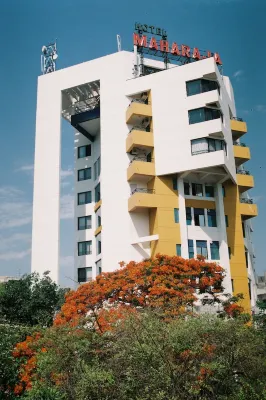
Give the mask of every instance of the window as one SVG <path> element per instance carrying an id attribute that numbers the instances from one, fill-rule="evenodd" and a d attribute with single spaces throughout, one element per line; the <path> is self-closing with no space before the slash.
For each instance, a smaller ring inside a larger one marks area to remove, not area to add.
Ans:
<path id="1" fill-rule="evenodd" d="M 97 221 L 97 227 L 100 227 L 101 225 L 101 216 L 98 216 Z"/>
<path id="2" fill-rule="evenodd" d="M 97 242 L 97 255 L 101 254 L 101 242 L 99 239 Z"/>
<path id="3" fill-rule="evenodd" d="M 246 264 L 246 268 L 248 268 L 248 252 L 245 248 L 245 258 Z"/>
<path id="4" fill-rule="evenodd" d="M 190 240 L 189 238 L 188 243 L 188 247 L 189 259 L 194 258 L 194 247 L 193 240 Z"/>
<path id="5" fill-rule="evenodd" d="M 228 251 L 229 259 L 231 259 L 231 247 L 228 246 Z"/>
<path id="6" fill-rule="evenodd" d="M 229 227 L 228 215 L 225 215 L 225 221 L 226 227 Z"/>
<path id="7" fill-rule="evenodd" d="M 177 190 L 177 177 L 174 177 L 173 180 L 173 190 Z"/>
<path id="8" fill-rule="evenodd" d="M 92 241 L 86 241 L 82 242 L 78 242 L 78 256 L 88 255 L 92 253 Z"/>
<path id="9" fill-rule="evenodd" d="M 195 226 L 205 226 L 205 220 L 204 209 L 198 208 L 194 208 L 194 216 Z"/>
<path id="10" fill-rule="evenodd" d="M 91 179 L 91 168 L 84 168 L 86 169 L 82 169 L 78 170 L 78 181 L 81 181 Z"/>
<path id="11" fill-rule="evenodd" d="M 202 197 L 203 195 L 203 186 L 202 184 L 192 183 L 192 194 L 193 196 L 197 196 Z"/>
<path id="12" fill-rule="evenodd" d="M 209 108 L 205 107 L 206 108 L 203 107 L 201 108 L 190 110 L 188 111 L 189 119 L 189 124 L 193 124 L 202 122 L 215 119 L 222 118 L 222 114 L 220 110 L 218 109 Z"/>
<path id="13" fill-rule="evenodd" d="M 99 157 L 94 164 L 94 180 L 95 180 L 99 177 L 101 169 L 101 166 L 100 157 Z"/>
<path id="14" fill-rule="evenodd" d="M 181 244 L 176 244 L 176 255 L 181 256 Z"/>
<path id="15" fill-rule="evenodd" d="M 218 81 L 211 81 L 204 79 L 196 79 L 198 80 L 188 81 L 186 84 L 187 92 L 187 96 L 195 95 L 198 94 L 210 91 L 217 89 L 219 90 L 219 86 L 217 82 Z"/>
<path id="16" fill-rule="evenodd" d="M 102 266 L 101 259 L 97 261 L 96 264 L 96 275 L 98 275 L 102 273 Z"/>
<path id="17" fill-rule="evenodd" d="M 186 223 L 187 225 L 191 225 L 192 224 L 192 220 L 191 207 L 186 207 Z"/>
<path id="18" fill-rule="evenodd" d="M 82 158 L 86 157 L 91 156 L 91 145 L 84 145 L 86 146 L 82 146 L 78 147 L 78 158 Z"/>
<path id="19" fill-rule="evenodd" d="M 91 229 L 92 225 L 91 227 L 91 216 L 85 216 L 83 217 L 79 217 L 78 220 L 78 230 L 80 230 Z"/>
<path id="20" fill-rule="evenodd" d="M 210 243 L 211 255 L 211 259 L 214 260 L 218 260 L 220 259 L 219 248 L 219 243 L 218 241 L 214 241 Z"/>
<path id="21" fill-rule="evenodd" d="M 195 155 L 223 150 L 226 152 L 226 142 L 223 140 L 204 138 L 201 138 L 197 139 L 191 140 L 191 151 L 192 155 Z"/>
<path id="22" fill-rule="evenodd" d="M 245 232 L 245 225 L 243 221 L 242 223 L 242 229 L 243 237 L 245 238 L 246 237 Z"/>
<path id="23" fill-rule="evenodd" d="M 205 185 L 205 196 L 208 197 L 214 197 L 214 187 L 210 185 Z"/>
<path id="24" fill-rule="evenodd" d="M 92 267 L 83 268 L 78 268 L 78 282 L 80 283 L 87 282 L 91 280 L 92 280 Z"/>
<path id="25" fill-rule="evenodd" d="M 222 186 L 222 191 L 223 197 L 226 197 L 226 193 L 225 188 L 226 187 Z"/>
<path id="26" fill-rule="evenodd" d="M 216 210 L 211 209 L 207 209 L 208 226 L 211 227 L 217 227 Z"/>
<path id="27" fill-rule="evenodd" d="M 175 223 L 179 223 L 179 209 L 178 208 L 174 208 L 174 217 Z"/>
<path id="28" fill-rule="evenodd" d="M 100 186 L 100 182 L 95 188 L 95 202 L 97 202 L 101 200 Z"/>
<path id="29" fill-rule="evenodd" d="M 184 182 L 184 194 L 186 195 L 190 195 L 190 186 L 188 182 Z"/>
<path id="30" fill-rule="evenodd" d="M 231 279 L 232 291 L 233 293 L 234 291 L 234 281 L 235 280 Z"/>
<path id="31" fill-rule="evenodd" d="M 149 162 L 153 161 L 152 160 L 151 153 L 148 153 L 146 157 L 146 161 Z"/>
<path id="32" fill-rule="evenodd" d="M 86 192 L 78 193 L 78 205 L 82 205 L 91 203 L 91 191 Z"/>
<path id="33" fill-rule="evenodd" d="M 196 240 L 198 241 L 196 241 L 197 255 L 199 255 L 204 256 L 207 260 L 208 256 L 207 245 L 207 241 Z"/>
<path id="34" fill-rule="evenodd" d="M 251 281 L 252 280 L 248 279 L 248 283 L 249 295 L 250 301 L 251 299 Z"/>

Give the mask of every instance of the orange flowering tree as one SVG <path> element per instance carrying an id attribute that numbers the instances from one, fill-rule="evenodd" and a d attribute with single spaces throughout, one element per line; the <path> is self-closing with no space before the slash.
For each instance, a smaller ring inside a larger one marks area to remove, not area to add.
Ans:
<path id="1" fill-rule="evenodd" d="M 108 312 L 111 308 L 146 309 L 158 310 L 167 316 L 172 317 L 191 310 L 196 299 L 195 291 L 202 293 L 207 291 L 213 293 L 222 291 L 223 269 L 215 263 L 210 263 L 201 258 L 187 260 L 177 256 L 171 257 L 159 254 L 154 258 L 147 259 L 141 262 L 131 262 L 126 265 L 121 262 L 121 268 L 113 272 L 100 274 L 94 281 L 82 285 L 75 291 L 69 292 L 66 296 L 66 300 L 55 320 L 54 325 L 60 325 L 69 323 L 73 326 L 78 325 L 83 317 L 93 317 L 99 330 L 105 329 L 105 323 Z M 112 315 L 123 312 L 112 310 Z"/>

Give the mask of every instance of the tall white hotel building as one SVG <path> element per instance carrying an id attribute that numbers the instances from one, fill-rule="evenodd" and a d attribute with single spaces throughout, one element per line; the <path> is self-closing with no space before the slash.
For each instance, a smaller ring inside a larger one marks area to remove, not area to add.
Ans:
<path id="1" fill-rule="evenodd" d="M 227 270 L 224 283 L 227 293 L 244 293 L 244 305 L 247 311 L 255 306 L 256 290 L 254 275 L 254 253 L 251 241 L 251 219 L 257 215 L 257 207 L 248 196 L 248 190 L 254 186 L 253 178 L 243 166 L 250 158 L 250 150 L 242 142 L 247 131 L 246 123 L 237 116 L 232 86 L 229 78 L 221 75 L 213 57 L 179 66 L 173 65 L 168 69 L 164 69 L 164 63 L 146 58 L 142 67 L 142 76 L 133 76 L 135 57 L 132 52 L 121 51 L 116 53 L 51 73 L 39 77 L 36 126 L 32 251 L 32 270 L 41 273 L 49 269 L 54 280 L 59 281 L 59 229 L 61 128 L 62 115 L 73 126 L 75 154 L 75 241 L 73 245 L 75 280 L 80 283 L 93 279 L 98 273 L 116 270 L 120 261 L 141 260 L 159 253 L 192 258 L 201 253 L 209 260 L 216 261 Z"/>

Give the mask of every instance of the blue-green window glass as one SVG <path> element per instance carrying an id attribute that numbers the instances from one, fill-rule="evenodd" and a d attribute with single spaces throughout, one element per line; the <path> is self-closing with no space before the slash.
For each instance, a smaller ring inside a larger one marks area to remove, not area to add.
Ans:
<path id="1" fill-rule="evenodd" d="M 176 255 L 181 256 L 181 244 L 176 244 Z"/>
<path id="2" fill-rule="evenodd" d="M 228 246 L 228 251 L 229 259 L 231 259 L 231 247 Z"/>
<path id="3" fill-rule="evenodd" d="M 207 260 L 208 256 L 207 245 L 207 241 L 199 240 L 196 241 L 197 255 L 199 255 L 204 256 Z"/>
<path id="4" fill-rule="evenodd" d="M 186 207 L 186 223 L 187 225 L 191 225 L 192 224 L 192 220 L 191 207 Z"/>
<path id="5" fill-rule="evenodd" d="M 205 185 L 205 196 L 208 197 L 214 197 L 214 187 L 210 185 Z"/>
<path id="6" fill-rule="evenodd" d="M 100 184 L 100 182 L 95 188 L 95 202 L 97 202 L 101 200 Z"/>
<path id="7" fill-rule="evenodd" d="M 99 239 L 97 242 L 97 255 L 101 254 L 101 242 Z"/>
<path id="8" fill-rule="evenodd" d="M 200 79 L 196 80 L 190 81 L 186 83 L 187 95 L 188 96 L 189 96 L 201 93 L 201 80 Z"/>
<path id="9" fill-rule="evenodd" d="M 80 230 L 91 229 L 92 225 L 91 227 L 91 216 L 85 216 L 83 217 L 79 217 L 78 220 L 78 230 Z"/>
<path id="10" fill-rule="evenodd" d="M 216 214 L 216 210 L 210 209 L 207 210 L 208 226 L 211 227 L 217 227 L 217 221 Z"/>
<path id="11" fill-rule="evenodd" d="M 179 209 L 178 208 L 174 208 L 174 217 L 175 223 L 179 223 Z"/>
<path id="12" fill-rule="evenodd" d="M 189 259 L 194 258 L 194 247 L 193 240 L 190 240 L 189 238 L 188 243 L 188 247 Z"/>
<path id="13" fill-rule="evenodd" d="M 82 146 L 78 147 L 78 158 L 82 158 L 86 157 L 91 156 L 91 145 L 84 145 L 86 146 Z"/>
<path id="14" fill-rule="evenodd" d="M 202 208 L 194 208 L 194 218 L 195 226 L 205 226 L 205 216 L 204 209 Z"/>
<path id="15" fill-rule="evenodd" d="M 229 224 L 228 215 L 225 215 L 225 221 L 226 227 L 229 227 Z"/>
<path id="16" fill-rule="evenodd" d="M 211 91 L 217 89 L 218 89 L 219 92 L 219 86 L 217 82 L 215 81 L 211 81 L 203 79 L 199 79 L 191 81 L 190 81 L 186 83 L 187 92 L 187 96 L 189 96 L 206 92 Z"/>
<path id="17" fill-rule="evenodd" d="M 86 192 L 78 193 L 78 205 L 82 205 L 91 203 L 91 191 Z"/>
<path id="18" fill-rule="evenodd" d="M 82 169 L 78 170 L 78 181 L 81 181 L 91 179 L 91 168 L 84 168 L 86 169 Z"/>
<path id="19" fill-rule="evenodd" d="M 219 243 L 218 241 L 214 241 L 210 244 L 211 254 L 211 259 L 214 260 L 218 260 L 220 259 L 219 248 Z"/>
<path id="20" fill-rule="evenodd" d="M 177 190 L 177 177 L 174 177 L 173 180 L 173 190 Z"/>
<path id="21" fill-rule="evenodd" d="M 224 186 L 222 186 L 222 191 L 223 197 L 226 197 L 226 192 Z"/>
<path id="22" fill-rule="evenodd" d="M 87 255 L 91 254 L 92 252 L 92 241 L 86 241 L 82 242 L 79 242 L 78 245 L 78 256 Z"/>
<path id="23" fill-rule="evenodd" d="M 197 108 L 199 109 L 190 110 L 188 111 L 189 117 L 189 124 L 193 124 L 205 121 L 205 117 L 204 108 Z"/>
<path id="24" fill-rule="evenodd" d="M 190 186 L 188 182 L 184 182 L 184 194 L 186 195 L 190 195 Z"/>

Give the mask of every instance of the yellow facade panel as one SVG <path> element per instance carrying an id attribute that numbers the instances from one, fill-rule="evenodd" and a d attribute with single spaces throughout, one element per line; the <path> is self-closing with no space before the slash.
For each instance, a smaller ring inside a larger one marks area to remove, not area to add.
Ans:
<path id="1" fill-rule="evenodd" d="M 239 187 L 239 191 L 242 193 L 245 191 L 254 187 L 254 179 L 252 175 L 249 175 L 237 174 L 237 183 Z"/>
<path id="2" fill-rule="evenodd" d="M 249 160 L 250 160 L 251 156 L 250 155 L 250 151 L 249 147 L 237 145 L 234 145 L 233 147 L 234 153 L 234 157 L 237 159 L 239 166 L 241 162 L 245 162 Z"/>
<path id="3" fill-rule="evenodd" d="M 152 115 L 152 108 L 150 104 L 145 104 L 136 102 L 132 102 L 129 106 L 126 112 L 126 122 L 127 124 L 131 124 L 136 116 L 151 117 Z"/>
<path id="4" fill-rule="evenodd" d="M 231 130 L 233 131 L 242 133 L 242 134 L 247 132 L 247 127 L 246 122 L 242 121 L 235 120 L 231 120 Z"/>
<path id="5" fill-rule="evenodd" d="M 186 207 L 201 208 L 211 209 L 215 209 L 216 208 L 215 203 L 214 201 L 203 200 L 197 199 L 186 199 L 185 201 Z"/>
<path id="6" fill-rule="evenodd" d="M 257 206 L 256 204 L 252 204 L 240 203 L 240 212 L 242 216 L 244 219 L 248 219 L 254 217 L 255 217 L 258 215 L 258 211 Z"/>
<path id="7" fill-rule="evenodd" d="M 155 164 L 151 162 L 140 161 L 134 160 L 129 166 L 127 170 L 127 180 L 130 181 L 135 180 L 142 177 L 143 178 L 148 177 L 146 178 L 154 177 L 155 175 Z"/>
<path id="8" fill-rule="evenodd" d="M 153 148 L 154 144 L 153 137 L 153 133 L 139 130 L 132 130 L 129 134 L 126 141 L 126 152 L 128 152 L 128 153 L 135 147 L 149 148 Z"/>

